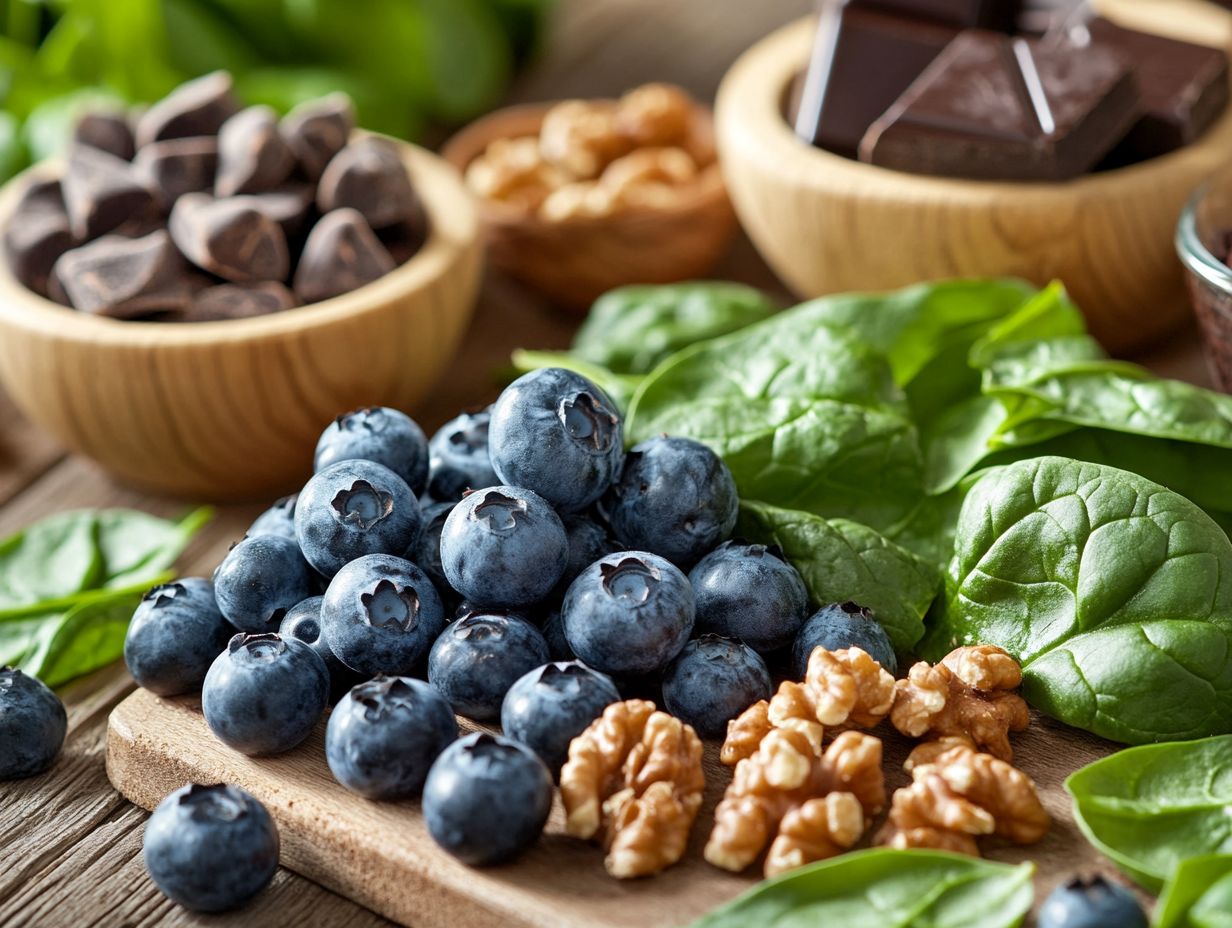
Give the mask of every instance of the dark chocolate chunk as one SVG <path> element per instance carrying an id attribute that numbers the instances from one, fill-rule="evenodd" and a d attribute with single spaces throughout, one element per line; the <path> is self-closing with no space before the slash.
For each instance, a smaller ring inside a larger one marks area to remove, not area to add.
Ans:
<path id="1" fill-rule="evenodd" d="M 74 243 L 58 180 L 42 180 L 32 184 L 25 189 L 4 232 L 4 246 L 9 267 L 16 278 L 29 289 L 44 296 L 48 295 L 49 277 L 55 263 Z"/>
<path id="2" fill-rule="evenodd" d="M 823 5 L 813 49 L 792 120 L 797 135 L 810 143 L 854 159 L 861 140 L 870 125 L 890 107 L 956 34 L 953 28 L 922 21 L 914 21 L 868 9 Z"/>
<path id="3" fill-rule="evenodd" d="M 1094 47 L 1114 50 L 1133 63 L 1143 114 L 1117 149 L 1125 161 L 1137 161 L 1163 154 L 1191 143 L 1201 136 L 1223 113 L 1229 102 L 1229 61 L 1224 50 L 1126 29 L 1103 19 L 1096 19 L 1085 26 Z M 1081 29 L 1077 29 L 1073 41 L 1082 42 Z"/>
<path id="4" fill-rule="evenodd" d="M 259 210 L 233 199 L 216 199 L 206 194 L 193 193 L 184 195 L 176 203 L 169 218 L 169 228 L 172 239 L 183 255 L 201 269 L 230 281 L 240 283 L 287 279 L 290 268 L 286 237 L 280 225 Z"/>
<path id="5" fill-rule="evenodd" d="M 851 0 L 851 6 L 876 8 L 906 16 L 921 18 L 960 28 L 975 27 L 1011 31 L 1014 27 L 1020 0 Z"/>
<path id="6" fill-rule="evenodd" d="M 311 181 L 317 181 L 328 163 L 346 144 L 355 126 L 355 114 L 349 97 L 342 93 L 334 93 L 318 100 L 308 101 L 293 108 L 281 122 L 281 132 L 298 159 L 302 173 Z"/>
<path id="7" fill-rule="evenodd" d="M 67 252 L 57 261 L 54 272 L 75 308 L 85 312 L 118 318 L 131 318 L 155 312 L 179 309 L 187 304 L 191 291 L 192 275 L 165 230 L 137 239 L 111 235 Z"/>
<path id="8" fill-rule="evenodd" d="M 80 241 L 88 241 L 113 230 L 125 222 L 156 210 L 154 195 L 141 181 L 130 163 L 91 146 L 74 145 L 69 148 L 62 184 L 63 197 L 74 237 Z"/>
<path id="9" fill-rule="evenodd" d="M 77 119 L 71 140 L 77 144 L 88 145 L 106 152 L 126 161 L 133 158 L 135 151 L 135 144 L 132 128 L 125 113 L 118 111 L 94 111 L 84 113 Z"/>
<path id="10" fill-rule="evenodd" d="M 383 276 L 396 266 L 394 260 L 361 214 L 354 209 L 344 208 L 329 212 L 319 220 L 308 235 L 295 275 L 293 284 L 295 292 L 304 303 L 318 302 L 354 290 Z"/>
<path id="11" fill-rule="evenodd" d="M 357 209 L 372 228 L 377 229 L 415 219 L 421 208 L 406 168 L 394 143 L 384 138 L 368 136 L 348 144 L 330 161 L 321 177 L 317 193 L 317 205 L 322 214 L 341 208 Z"/>
<path id="12" fill-rule="evenodd" d="M 232 198 L 236 202 L 252 207 L 272 218 L 281 225 L 288 241 L 297 238 L 304 229 L 310 214 L 314 208 L 314 191 L 311 185 L 300 183 L 290 183 L 264 193 L 243 195 Z"/>
<path id="13" fill-rule="evenodd" d="M 295 155 L 279 131 L 278 118 L 274 110 L 267 106 L 253 106 L 241 111 L 226 121 L 219 131 L 218 140 L 219 161 L 215 191 L 218 196 L 266 192 L 276 187 L 288 178 L 296 163 Z"/>
<path id="14" fill-rule="evenodd" d="M 138 176 L 156 195 L 163 209 L 168 212 L 177 199 L 185 193 L 207 191 L 211 189 L 218 164 L 218 142 L 214 137 L 205 136 L 174 139 L 151 143 L 141 148 L 134 161 L 134 167 Z"/>
<path id="15" fill-rule="evenodd" d="M 1137 120 L 1140 112 L 1133 74 L 1121 55 L 1094 46 L 1077 55 L 1067 43 L 1015 38 L 971 29 L 959 35 L 870 130 L 861 144 L 860 159 L 885 167 L 918 173 L 975 179 L 1064 180 L 1092 169 Z"/>
<path id="16" fill-rule="evenodd" d="M 239 105 L 233 94 L 233 83 L 230 75 L 223 71 L 216 71 L 181 85 L 166 97 L 151 106 L 138 120 L 136 132 L 136 141 L 139 148 L 152 142 L 176 138 L 215 135 L 225 121 L 239 110 Z"/>
<path id="17" fill-rule="evenodd" d="M 176 321 L 210 321 L 245 318 L 279 312 L 298 306 L 299 302 L 292 291 L 281 282 L 267 281 L 247 285 L 225 284 L 208 287 L 196 293 Z"/>

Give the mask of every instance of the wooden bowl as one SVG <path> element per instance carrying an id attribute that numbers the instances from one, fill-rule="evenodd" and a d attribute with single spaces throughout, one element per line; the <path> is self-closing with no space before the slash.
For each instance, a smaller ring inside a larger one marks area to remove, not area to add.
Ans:
<path id="1" fill-rule="evenodd" d="M 704 276 L 727 250 L 735 230 L 735 220 L 717 163 L 710 163 L 670 209 L 630 208 L 608 217 L 581 217 L 553 223 L 505 204 L 478 197 L 490 263 L 566 308 L 583 312 L 601 294 L 614 287 L 635 283 L 664 283 Z M 494 112 L 467 126 L 445 145 L 441 154 L 461 172 L 496 139 L 536 135 L 551 104 L 514 106 Z M 694 135 L 707 148 L 714 137 L 710 111 L 699 106 L 695 112 Z"/>
<path id="2" fill-rule="evenodd" d="M 817 21 L 808 17 L 775 32 L 745 53 L 723 79 L 716 105 L 717 142 L 728 189 L 743 226 L 767 262 L 801 298 L 842 291 L 891 289 L 923 280 L 953 277 L 1012 275 L 1042 284 L 1059 277 L 1086 313 L 1093 333 L 1113 351 L 1126 351 L 1153 341 L 1188 317 L 1180 267 L 1171 244 L 1177 220 L 1192 189 L 1232 155 L 1232 107 L 1193 145 L 1148 162 L 1053 184 L 966 181 L 901 173 L 853 161 L 806 144 L 795 136 L 783 113 L 790 87 L 807 63 Z M 1232 18 L 1212 6 L 1180 0 L 1127 0 L 1100 5 L 1133 29 L 1155 28 L 1156 19 L 1169 21 L 1155 31 L 1204 42 L 1227 44 Z"/>
<path id="3" fill-rule="evenodd" d="M 229 321 L 175 324 L 122 321 L 75 312 L 28 291 L 0 260 L 0 382 L 23 412 L 74 451 L 93 457 L 120 480 L 154 492 L 203 499 L 268 499 L 295 486 L 310 473 L 314 443 L 332 418 L 355 407 L 380 404 L 410 410 L 427 394 L 451 360 L 471 316 L 481 273 L 482 256 L 477 213 L 456 172 L 441 159 L 419 148 L 403 144 L 402 152 L 432 224 L 428 241 L 409 261 L 375 282 L 337 298 L 267 316 Z M 9 220 L 25 185 L 59 171 L 56 165 L 44 164 L 28 170 L 0 190 L 0 227 Z"/>

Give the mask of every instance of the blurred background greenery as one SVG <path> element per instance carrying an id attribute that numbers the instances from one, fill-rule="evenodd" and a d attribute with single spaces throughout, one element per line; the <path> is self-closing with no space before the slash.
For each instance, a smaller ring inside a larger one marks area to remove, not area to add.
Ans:
<path id="1" fill-rule="evenodd" d="M 267 103 L 282 111 L 303 100 L 341 89 L 353 97 L 362 126 L 401 137 L 416 138 L 428 127 L 458 124 L 497 103 L 516 69 L 536 50 L 552 0 L 0 0 L 0 180 L 58 149 L 79 109 L 101 101 L 140 103 L 158 99 L 182 81 L 222 67 L 232 72 L 245 103 Z"/>

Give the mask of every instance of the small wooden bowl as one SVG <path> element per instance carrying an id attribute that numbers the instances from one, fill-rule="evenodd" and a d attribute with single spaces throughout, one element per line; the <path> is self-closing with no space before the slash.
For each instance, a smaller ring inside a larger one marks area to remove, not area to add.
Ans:
<path id="1" fill-rule="evenodd" d="M 608 217 L 582 217 L 554 223 L 507 205 L 478 197 L 491 263 L 564 307 L 583 312 L 601 294 L 614 287 L 634 283 L 664 283 L 699 277 L 707 273 L 727 250 L 735 230 L 735 220 L 717 163 L 710 163 L 670 209 L 630 208 Z M 551 104 L 514 106 L 494 112 L 467 126 L 444 146 L 442 155 L 461 172 L 496 139 L 536 135 Z M 711 113 L 700 105 L 695 111 L 695 138 L 708 147 L 714 134 Z"/>
<path id="2" fill-rule="evenodd" d="M 1085 312 L 1093 332 L 1112 351 L 1126 351 L 1149 343 L 1189 317 L 1179 267 L 1171 242 L 1181 210 L 1192 190 L 1232 153 L 1232 107 L 1195 144 L 1151 161 L 1054 184 L 983 182 L 919 176 L 871 166 L 815 148 L 796 138 L 784 115 L 786 96 L 807 62 L 817 21 L 808 17 L 775 32 L 745 53 L 723 79 L 716 106 L 717 142 L 729 192 L 743 226 L 767 262 L 802 298 L 843 291 L 889 289 L 932 278 L 1012 275 L 1042 284 L 1059 277 Z M 1156 19 L 1169 21 L 1157 31 L 1208 43 L 1226 41 L 1232 19 L 1224 12 L 1179 0 L 1134 0 L 1100 5 L 1135 29 L 1153 28 Z M 1119 6 L 1136 8 L 1133 15 L 1119 16 Z"/>
<path id="3" fill-rule="evenodd" d="M 483 265 L 477 212 L 454 169 L 423 149 L 403 144 L 402 152 L 432 224 L 428 241 L 410 260 L 374 283 L 334 299 L 264 317 L 203 323 L 150 323 L 113 320 L 70 310 L 26 290 L 0 259 L 0 382 L 23 412 L 74 451 L 93 457 L 121 481 L 155 492 L 199 499 L 268 499 L 295 486 L 310 473 L 314 443 L 332 418 L 355 407 L 381 404 L 408 410 L 427 395 L 453 356 L 472 313 Z M 21 174 L 0 191 L 0 228 L 10 220 L 23 188 L 37 178 L 56 175 L 58 166 L 44 163 Z"/>

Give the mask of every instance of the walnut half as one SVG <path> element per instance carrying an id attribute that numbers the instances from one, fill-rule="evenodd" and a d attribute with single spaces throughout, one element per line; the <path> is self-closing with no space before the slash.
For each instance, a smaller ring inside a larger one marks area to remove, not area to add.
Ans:
<path id="1" fill-rule="evenodd" d="M 683 855 L 694 820 L 701 805 L 704 786 L 701 742 L 693 729 L 644 700 L 630 700 L 609 705 L 602 715 L 570 743 L 568 760 L 561 772 L 560 787 L 566 813 L 566 832 L 582 839 L 600 838 L 607 853 L 605 865 L 612 877 L 627 878 L 651 875 L 677 862 Z"/>

